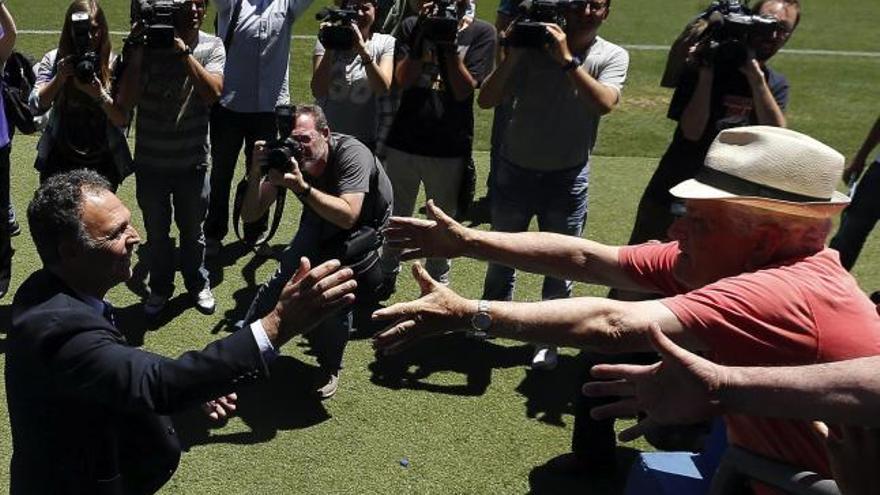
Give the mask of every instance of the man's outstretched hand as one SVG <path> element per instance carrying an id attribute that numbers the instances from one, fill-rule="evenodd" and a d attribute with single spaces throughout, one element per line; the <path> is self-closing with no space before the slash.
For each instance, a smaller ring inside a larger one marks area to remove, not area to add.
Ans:
<path id="1" fill-rule="evenodd" d="M 428 257 L 453 258 L 463 255 L 466 247 L 466 240 L 469 229 L 454 220 L 434 204 L 433 200 L 429 200 L 426 204 L 427 220 L 409 217 L 392 217 L 388 225 L 383 231 L 388 246 L 403 250 L 401 260 L 410 260 Z"/>
<path id="2" fill-rule="evenodd" d="M 663 334 L 658 324 L 652 322 L 650 332 L 652 345 L 662 358 L 661 362 L 650 365 L 597 365 L 591 369 L 593 377 L 615 381 L 591 382 L 584 385 L 583 394 L 590 396 L 620 396 L 619 401 L 592 409 L 591 414 L 595 419 L 629 416 L 634 416 L 639 412 L 644 412 L 648 415 L 634 426 L 619 433 L 620 441 L 631 441 L 660 425 L 696 423 L 720 412 L 715 393 L 725 384 L 725 369 L 678 346 Z"/>
<path id="3" fill-rule="evenodd" d="M 237 394 L 235 392 L 228 394 L 207 402 L 202 405 L 202 409 L 209 418 L 215 421 L 221 421 L 232 415 L 236 409 Z"/>
<path id="4" fill-rule="evenodd" d="M 377 311 L 372 314 L 373 320 L 392 321 L 392 325 L 375 337 L 374 348 L 386 353 L 394 353 L 424 338 L 467 328 L 469 324 L 469 319 L 476 310 L 476 302 L 466 300 L 447 287 L 435 281 L 419 263 L 415 263 L 412 268 L 413 274 L 421 289 L 421 297 L 415 301 L 400 303 Z"/>
<path id="5" fill-rule="evenodd" d="M 297 335 L 307 333 L 337 310 L 354 302 L 354 291 L 357 286 L 353 272 L 349 267 L 340 269 L 341 263 L 337 260 L 330 260 L 311 270 L 309 260 L 303 256 L 300 261 L 300 267 L 284 288 L 275 307 L 262 321 L 266 334 L 275 346 L 279 347 Z"/>

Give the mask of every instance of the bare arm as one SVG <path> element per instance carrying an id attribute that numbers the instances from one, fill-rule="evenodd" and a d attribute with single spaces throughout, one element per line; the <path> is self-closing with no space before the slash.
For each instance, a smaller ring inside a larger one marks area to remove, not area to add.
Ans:
<path id="1" fill-rule="evenodd" d="M 355 33 L 355 47 L 363 63 L 369 86 L 375 95 L 380 96 L 388 93 L 390 89 L 393 75 L 393 56 L 385 55 L 378 60 L 374 60 L 367 51 L 367 44 L 359 28 L 353 25 L 352 29 Z"/>
<path id="2" fill-rule="evenodd" d="M 510 48 L 494 71 L 485 79 L 478 95 L 477 102 L 480 107 L 485 109 L 492 108 L 502 103 L 509 93 L 508 84 L 513 74 L 517 69 L 518 63 L 522 55 L 522 49 Z"/>
<path id="3" fill-rule="evenodd" d="M 502 302 L 490 301 L 488 313 L 491 317 L 491 325 L 488 330 L 491 335 L 523 341 L 586 348 L 605 353 L 627 352 L 651 349 L 647 334 L 651 321 L 660 321 L 672 338 L 688 347 L 703 348 L 702 342 L 692 335 L 685 332 L 675 315 L 659 301 L 624 302 L 600 298 L 572 298 L 529 303 Z M 376 337 L 376 346 L 391 353 L 425 338 L 444 333 L 469 329 L 470 323 L 478 308 L 477 301 L 467 300 L 432 279 L 420 264 L 414 264 L 414 275 L 422 290 L 422 298 L 411 302 L 401 303 L 376 311 L 372 318 L 392 322 L 391 326 Z"/>
<path id="4" fill-rule="evenodd" d="M 741 71 L 745 74 L 752 93 L 758 124 L 781 127 L 786 127 L 787 122 L 784 114 L 772 94 L 766 80 L 764 74 L 756 60 L 750 59 Z"/>
<path id="5" fill-rule="evenodd" d="M 591 110 L 600 115 L 605 115 L 612 111 L 618 103 L 620 94 L 617 89 L 601 83 L 589 74 L 583 67 L 579 66 L 567 72 L 568 78 L 572 83 L 577 91 L 580 100 Z M 573 56 L 568 46 L 567 37 L 563 30 L 556 24 L 547 24 L 547 31 L 554 41 L 547 45 L 548 53 L 561 67 L 573 61 Z"/>
<path id="6" fill-rule="evenodd" d="M 6 5 L 5 2 L 0 4 L 0 28 L 2 28 L 3 36 L 0 40 L 0 60 L 6 60 L 10 57 L 16 42 L 17 34 L 17 30 L 15 22 Z"/>
<path id="7" fill-rule="evenodd" d="M 182 63 L 184 63 L 186 71 L 192 82 L 195 90 L 203 102 L 207 105 L 211 105 L 219 100 L 223 89 L 223 74 L 210 72 L 190 53 L 186 54 L 181 50 Z M 184 43 L 178 37 L 179 43 Z M 184 44 L 184 51 L 186 45 Z"/>
<path id="8" fill-rule="evenodd" d="M 325 50 L 324 55 L 314 55 L 312 64 L 313 72 L 310 82 L 310 88 L 313 96 L 317 99 L 327 97 L 329 90 L 331 71 L 334 55 L 332 50 Z"/>
<path id="9" fill-rule="evenodd" d="M 458 101 L 463 101 L 472 95 L 477 85 L 477 81 L 470 73 L 465 65 L 463 60 L 459 57 L 454 46 L 443 49 L 442 55 L 445 66 L 447 77 L 446 81 L 454 98 Z"/>
<path id="10" fill-rule="evenodd" d="M 698 78 L 696 88 L 684 110 L 679 120 L 679 124 L 682 131 L 683 136 L 690 141 L 698 141 L 702 136 L 708 124 L 711 93 L 714 77 L 714 73 L 712 67 L 700 67 L 698 74 Z"/>

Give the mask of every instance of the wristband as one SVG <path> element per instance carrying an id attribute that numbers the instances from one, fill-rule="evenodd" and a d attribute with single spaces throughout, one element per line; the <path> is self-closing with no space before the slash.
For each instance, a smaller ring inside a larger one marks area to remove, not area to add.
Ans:
<path id="1" fill-rule="evenodd" d="M 562 72 L 569 72 L 578 68 L 582 64 L 582 60 L 577 56 L 573 56 L 571 60 L 565 64 L 561 66 Z"/>
<path id="2" fill-rule="evenodd" d="M 113 100 L 110 94 L 104 89 L 102 89 L 99 95 L 95 100 L 100 104 L 106 104 L 111 105 L 113 104 Z"/>
<path id="3" fill-rule="evenodd" d="M 188 57 L 189 56 L 193 54 L 193 51 L 191 47 L 187 46 L 186 45 L 186 49 L 178 53 L 178 55 L 182 58 Z"/>
<path id="4" fill-rule="evenodd" d="M 306 186 L 305 190 L 301 192 L 294 192 L 294 193 L 300 200 L 304 202 L 310 195 L 312 188 L 311 184 L 307 183 Z"/>

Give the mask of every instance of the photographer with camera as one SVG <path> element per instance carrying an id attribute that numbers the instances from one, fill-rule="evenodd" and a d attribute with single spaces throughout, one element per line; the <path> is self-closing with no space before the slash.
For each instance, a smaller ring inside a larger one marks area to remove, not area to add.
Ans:
<path id="1" fill-rule="evenodd" d="M 331 132 L 322 109 L 314 104 L 296 107 L 292 120 L 293 131 L 272 142 L 259 141 L 255 143 L 241 215 L 245 222 L 258 220 L 273 203 L 280 188 L 290 190 L 302 203 L 303 207 L 298 229 L 294 238 L 282 254 L 280 266 L 270 280 L 260 288 L 244 319 L 245 325 L 262 317 L 274 307 L 285 284 L 296 271 L 302 257 L 307 257 L 314 265 L 328 259 L 338 259 L 353 270 L 358 283 L 356 299 L 360 305 L 375 299 L 382 281 L 378 258 L 378 249 L 382 243 L 381 231 L 391 214 L 392 193 L 391 184 L 378 160 L 362 142 L 348 135 Z M 352 313 L 350 309 L 324 321 L 308 338 L 316 353 L 321 371 L 315 389 L 320 399 L 332 397 L 337 391 L 339 373 L 352 322 Z"/>
<path id="2" fill-rule="evenodd" d="M 667 239 L 666 231 L 673 221 L 673 199 L 667 189 L 680 182 L 693 177 L 702 166 L 708 147 L 719 132 L 728 128 L 757 124 L 786 127 L 786 120 L 783 112 L 788 102 L 789 83 L 783 75 L 770 68 L 767 63 L 788 41 L 800 20 L 800 5 L 798 0 L 760 0 L 749 10 L 737 0 L 717 0 L 690 25 L 671 51 L 670 63 L 675 66 L 675 59 L 688 55 L 678 78 L 664 76 L 664 84 L 675 88 L 667 117 L 678 122 L 673 138 L 641 198 L 629 244 L 636 244 L 655 239 Z"/>
<path id="3" fill-rule="evenodd" d="M 469 0 L 437 0 L 423 3 L 419 15 L 404 19 L 396 46 L 395 82 L 401 91 L 400 104 L 386 143 L 384 164 L 394 187 L 394 216 L 412 216 L 420 184 L 424 184 L 426 195 L 451 214 L 456 213 L 466 169 L 470 166 L 474 126 L 473 103 L 474 92 L 492 68 L 495 45 L 495 32 L 490 23 L 467 16 Z M 382 269 L 386 277 L 384 299 L 394 292 L 395 282 L 400 269 L 400 252 L 387 246 L 382 253 Z M 432 258 L 425 263 L 431 275 L 445 284 L 449 281 L 450 259 Z"/>
<path id="4" fill-rule="evenodd" d="M 215 303 L 204 262 L 205 240 L 202 225 L 207 211 L 210 189 L 208 174 L 210 159 L 209 122 L 211 106 L 218 100 L 222 90 L 225 53 L 221 39 L 200 31 L 209 0 L 192 0 L 170 2 L 135 0 L 134 25 L 125 50 L 126 66 L 120 85 L 120 103 L 129 109 L 137 106 L 135 154 L 137 202 L 142 211 L 147 240 L 145 261 L 148 267 L 150 293 L 143 306 L 145 316 L 152 318 L 159 315 L 174 292 L 174 244 L 169 235 L 173 215 L 179 231 L 181 270 L 186 288 L 198 311 L 209 315 L 215 311 Z"/>
<path id="5" fill-rule="evenodd" d="M 491 209 L 493 230 L 509 232 L 527 231 L 532 216 L 537 217 L 540 230 L 580 236 L 586 219 L 590 156 L 596 139 L 600 117 L 610 112 L 617 106 L 628 69 L 629 57 L 624 49 L 601 38 L 596 34 L 610 13 L 610 0 L 548 2 L 536 0 L 509 27 L 504 40 L 506 53 L 497 69 L 487 78 L 477 102 L 483 108 L 493 108 L 509 100 L 512 110 L 505 132 L 495 175 Z M 485 279 L 483 298 L 491 300 L 512 300 L 516 275 L 514 268 L 490 263 Z M 543 300 L 569 297 L 572 282 L 545 276 L 542 291 Z M 538 346 L 532 360 L 532 367 L 551 370 L 556 365 L 556 348 Z M 576 140 L 571 138 L 573 132 L 578 132 Z"/>
<path id="6" fill-rule="evenodd" d="M 346 0 L 340 9 L 326 9 L 320 16 L 323 20 L 314 51 L 311 91 L 325 112 L 329 123 L 335 131 L 355 136 L 374 151 L 380 138 L 387 133 L 387 125 L 380 118 L 380 98 L 387 98 L 392 83 L 394 60 L 394 36 L 373 32 L 377 6 L 376 0 Z"/>
<path id="7" fill-rule="evenodd" d="M 47 124 L 37 146 L 36 168 L 40 173 L 41 182 L 55 173 L 81 168 L 95 170 L 109 181 L 114 191 L 131 170 L 131 156 L 123 131 L 129 120 L 127 112 L 111 96 L 110 85 L 113 57 L 107 22 L 102 9 L 96 0 L 73 0 L 66 11 L 58 48 L 47 53 L 39 64 L 33 91 L 30 98 L 30 105 L 34 114 L 42 114 L 52 110 Z"/>

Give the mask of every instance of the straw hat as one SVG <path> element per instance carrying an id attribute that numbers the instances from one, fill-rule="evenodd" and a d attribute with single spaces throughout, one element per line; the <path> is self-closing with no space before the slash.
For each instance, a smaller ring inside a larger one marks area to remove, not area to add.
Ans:
<path id="1" fill-rule="evenodd" d="M 703 167 L 694 178 L 683 182 L 670 189 L 671 195 L 684 199 L 729 201 L 794 215 L 821 218 L 833 216 L 849 204 L 849 197 L 836 191 L 836 185 L 840 181 L 845 161 L 843 155 L 826 145 L 806 135 L 784 128 L 765 126 L 750 126 L 724 130 L 714 140 L 709 150 Z"/>

